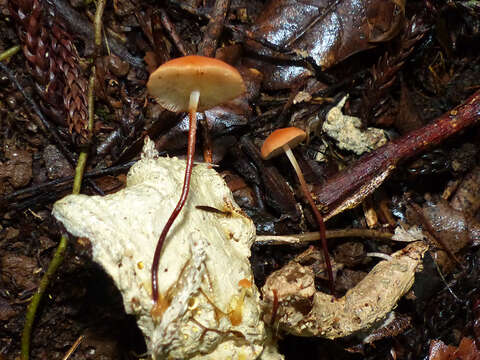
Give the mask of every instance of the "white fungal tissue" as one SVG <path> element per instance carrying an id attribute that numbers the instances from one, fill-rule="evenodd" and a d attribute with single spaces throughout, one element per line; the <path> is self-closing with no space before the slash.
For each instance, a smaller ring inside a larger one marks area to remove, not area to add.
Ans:
<path id="1" fill-rule="evenodd" d="M 159 320 L 153 321 L 150 312 L 153 306 L 151 290 L 151 267 L 154 250 L 161 231 L 179 198 L 184 179 L 185 163 L 177 158 L 159 158 L 152 142 L 147 139 L 141 159 L 129 171 L 126 188 L 114 194 L 105 196 L 70 195 L 55 203 L 53 214 L 73 235 L 89 238 L 92 244 L 93 259 L 100 264 L 113 279 L 123 297 L 126 312 L 136 316 L 139 327 L 143 331 L 149 351 L 154 359 L 282 359 L 273 346 L 266 345 L 267 337 L 261 313 L 258 291 L 254 284 L 249 261 L 250 249 L 255 237 L 255 225 L 235 203 L 231 193 L 224 181 L 216 172 L 205 165 L 196 165 L 193 170 L 190 193 L 185 206 L 169 232 L 160 261 L 159 274 L 160 300 L 164 310 Z M 216 208 L 222 212 L 209 212 L 195 207 L 199 205 Z"/>
<path id="2" fill-rule="evenodd" d="M 328 112 L 322 127 L 323 131 L 337 142 L 337 146 L 342 149 L 354 152 L 358 155 L 371 151 L 387 143 L 385 132 L 381 129 L 370 127 L 363 129 L 361 119 L 343 114 L 342 109 L 348 97 L 346 95 L 339 103 Z"/>

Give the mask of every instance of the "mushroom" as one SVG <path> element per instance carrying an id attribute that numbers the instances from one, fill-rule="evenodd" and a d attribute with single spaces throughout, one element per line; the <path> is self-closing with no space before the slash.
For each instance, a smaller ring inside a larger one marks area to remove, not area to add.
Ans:
<path id="1" fill-rule="evenodd" d="M 328 275 L 331 294 L 334 295 L 334 286 L 332 269 L 328 252 L 328 248 L 326 239 L 325 226 L 323 219 L 323 217 L 315 204 L 301 170 L 291 149 L 295 147 L 306 138 L 306 133 L 301 129 L 294 127 L 278 129 L 271 133 L 264 142 L 261 149 L 261 155 L 263 159 L 267 160 L 280 154 L 285 152 L 295 171 L 300 182 L 301 188 L 313 211 L 319 226 L 321 241 Z"/>
<path id="2" fill-rule="evenodd" d="M 167 222 L 159 238 L 154 255 L 152 266 L 152 295 L 154 303 L 152 315 L 156 313 L 159 298 L 158 287 L 158 266 L 163 244 L 170 228 L 183 207 L 188 196 L 194 156 L 197 124 L 196 117 L 196 112 L 205 110 L 233 99 L 245 92 L 245 86 L 242 77 L 236 69 L 220 60 L 201 56 L 192 55 L 171 60 L 160 66 L 156 71 L 151 74 L 147 84 L 148 91 L 162 107 L 174 112 L 189 111 L 189 126 L 187 160 L 183 187 L 179 201 Z"/>

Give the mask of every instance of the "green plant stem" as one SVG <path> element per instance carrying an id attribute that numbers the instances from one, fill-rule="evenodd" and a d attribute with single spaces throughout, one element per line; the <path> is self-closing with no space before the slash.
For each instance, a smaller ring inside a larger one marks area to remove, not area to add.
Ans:
<path id="1" fill-rule="evenodd" d="M 17 45 L 8 49 L 0 54 L 0 61 L 6 60 L 16 54 L 21 48 L 19 45 Z"/>
<path id="2" fill-rule="evenodd" d="M 64 254 L 66 249 L 68 238 L 67 234 L 63 234 L 58 245 L 54 255 L 49 265 L 47 270 L 40 281 L 39 286 L 30 303 L 27 308 L 25 323 L 22 334 L 21 345 L 21 360 L 28 360 L 30 351 L 30 343 L 31 333 L 37 309 L 49 284 L 50 280 L 54 275 L 59 265 L 63 262 Z"/>
<path id="3" fill-rule="evenodd" d="M 52 259 L 46 271 L 41 280 L 38 288 L 27 308 L 26 319 L 22 334 L 21 345 L 21 360 L 28 360 L 30 351 L 30 341 L 32 329 L 34 322 L 36 313 L 41 300 L 49 284 L 51 279 L 60 265 L 63 261 L 68 240 L 68 236 L 66 234 L 62 234 L 60 241 L 56 249 Z M 87 159 L 87 151 L 82 151 L 79 156 L 76 168 L 72 194 L 79 194 L 80 192 L 83 175 Z"/>
<path id="4" fill-rule="evenodd" d="M 74 178 L 72 194 L 78 194 L 80 193 L 83 176 L 87 161 L 88 154 L 86 151 L 82 151 L 79 156 L 75 172 L 75 176 Z"/>
<path id="5" fill-rule="evenodd" d="M 22 334 L 21 345 L 21 360 L 28 360 L 30 351 L 30 341 L 32 329 L 38 307 L 49 284 L 51 279 L 60 265 L 63 261 L 68 240 L 68 236 L 66 234 L 62 234 L 60 241 L 56 249 L 52 259 L 46 271 L 41 280 L 38 288 L 27 308 L 26 319 Z M 83 175 L 87 159 L 87 152 L 83 150 L 80 154 L 75 171 L 74 183 L 72 194 L 78 194 L 80 191 Z"/>
<path id="6" fill-rule="evenodd" d="M 38 307 L 49 284 L 52 277 L 55 275 L 56 271 L 63 261 L 68 239 L 67 234 L 62 234 L 59 244 L 47 269 L 41 280 L 38 288 L 27 308 L 26 318 L 21 341 L 21 360 L 28 360 L 30 352 L 30 342 L 32 329 Z M 93 133 L 94 113 L 94 90 L 96 74 L 95 61 L 101 49 L 101 40 L 102 18 L 106 3 L 106 0 L 98 0 L 94 23 L 95 29 L 95 48 L 94 52 L 93 63 L 89 80 L 88 99 L 88 115 L 89 113 L 88 129 L 91 137 Z M 87 161 L 88 155 L 88 148 L 81 151 L 77 162 L 72 193 L 76 195 L 80 193 L 83 176 Z"/>

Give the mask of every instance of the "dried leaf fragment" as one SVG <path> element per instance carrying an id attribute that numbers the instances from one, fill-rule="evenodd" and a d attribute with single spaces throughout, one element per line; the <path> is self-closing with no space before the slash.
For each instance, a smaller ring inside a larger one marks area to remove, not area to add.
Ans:
<path id="1" fill-rule="evenodd" d="M 391 40 L 399 31 L 404 21 L 404 1 L 330 0 L 300 1 L 296 0 L 270 0 L 250 30 L 252 40 L 247 41 L 247 45 L 262 55 L 272 55 L 272 50 L 287 55 L 295 54 L 297 58 L 312 58 L 319 67 L 329 67 L 358 52 L 374 47 L 374 43 Z"/>
<path id="2" fill-rule="evenodd" d="M 458 347 L 445 345 L 441 340 L 432 340 L 430 344 L 430 349 L 429 360 L 476 360 L 480 359 L 480 353 L 477 348 L 473 340 L 469 338 L 464 337 Z"/>

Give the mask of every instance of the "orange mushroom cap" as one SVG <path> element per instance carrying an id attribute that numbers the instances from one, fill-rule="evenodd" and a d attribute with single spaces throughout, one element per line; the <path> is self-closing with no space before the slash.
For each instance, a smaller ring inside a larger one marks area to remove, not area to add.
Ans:
<path id="1" fill-rule="evenodd" d="M 306 133 L 301 129 L 294 127 L 289 127 L 287 128 L 278 129 L 271 133 L 264 142 L 261 149 L 261 155 L 263 159 L 267 160 L 280 154 L 284 152 L 283 147 L 285 144 L 292 148 L 296 147 L 296 146 L 306 138 Z"/>
<path id="2" fill-rule="evenodd" d="M 244 278 L 242 279 L 238 282 L 238 285 L 243 288 L 248 289 L 252 287 L 252 283 L 248 279 Z"/>
<path id="3" fill-rule="evenodd" d="M 198 107 L 198 111 L 203 111 L 230 100 L 240 95 L 245 92 L 245 86 L 242 78 L 240 74 L 235 68 L 220 60 L 213 58 L 194 55 L 174 59 L 167 62 L 162 65 L 150 75 L 147 85 L 149 93 L 154 97 L 160 105 L 169 110 L 175 112 L 188 110 L 190 93 L 196 90 L 200 92 L 200 97 Z"/>

